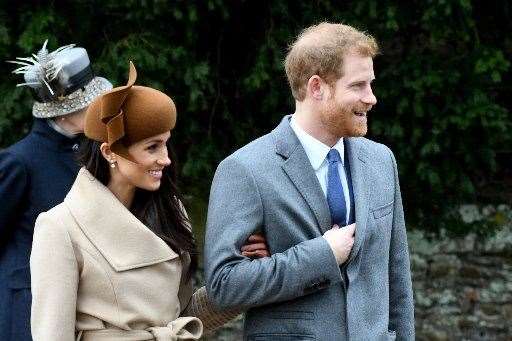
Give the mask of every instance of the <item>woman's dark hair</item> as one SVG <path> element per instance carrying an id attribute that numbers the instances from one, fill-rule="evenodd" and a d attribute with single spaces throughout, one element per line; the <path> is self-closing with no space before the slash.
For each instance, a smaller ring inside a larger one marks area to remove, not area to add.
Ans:
<path id="1" fill-rule="evenodd" d="M 169 156 L 172 161 L 170 166 L 164 168 L 160 188 L 156 191 L 149 191 L 137 188 L 130 211 L 135 216 L 153 232 L 168 244 L 174 252 L 184 251 L 190 253 L 191 263 L 186 278 L 190 278 L 197 268 L 197 253 L 195 240 L 190 228 L 190 222 L 185 213 L 182 203 L 182 199 L 176 184 L 176 173 L 175 158 L 169 143 L 167 142 Z M 88 138 L 84 135 L 77 158 L 80 165 L 84 167 L 106 187 L 110 179 L 110 165 L 101 153 L 100 148 L 101 143 Z"/>

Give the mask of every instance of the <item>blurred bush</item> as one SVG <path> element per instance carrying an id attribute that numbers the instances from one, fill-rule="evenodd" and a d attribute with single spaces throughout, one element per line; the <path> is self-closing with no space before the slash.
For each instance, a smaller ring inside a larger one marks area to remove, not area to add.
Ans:
<path id="1" fill-rule="evenodd" d="M 338 1 L 236 1 L 218 0 L 196 1 L 134 1 L 40 1 L 6 2 L 0 7 L 0 57 L 5 60 L 28 55 L 37 50 L 48 37 L 50 50 L 64 44 L 74 43 L 87 48 L 97 74 L 105 76 L 118 86 L 127 80 L 127 60 L 134 60 L 139 72 L 138 83 L 159 88 L 174 98 L 178 108 L 178 127 L 173 133 L 173 142 L 181 163 L 183 186 L 186 192 L 206 197 L 216 164 L 235 149 L 272 129 L 284 114 L 293 113 L 293 104 L 282 65 L 287 46 L 302 28 L 321 21 L 344 22 L 370 32 L 381 42 L 382 54 L 375 60 L 377 105 L 370 115 L 370 138 L 388 145 L 393 149 L 399 162 L 402 190 L 409 220 L 429 230 L 437 230 L 443 218 L 463 203 L 511 200 L 512 141 L 510 108 L 512 37 L 509 32 L 512 6 L 509 1 L 436 0 L 399 2 L 382 0 Z M 6 147 L 27 133 L 31 123 L 31 98 L 27 90 L 14 86 L 20 80 L 10 73 L 11 65 L 4 63 L 0 77 L 0 147 Z"/>

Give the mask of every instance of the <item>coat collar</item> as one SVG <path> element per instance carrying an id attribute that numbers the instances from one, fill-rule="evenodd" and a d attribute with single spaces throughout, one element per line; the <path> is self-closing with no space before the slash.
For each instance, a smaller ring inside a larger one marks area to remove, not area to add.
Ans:
<path id="1" fill-rule="evenodd" d="M 58 149 L 67 150 L 71 151 L 73 145 L 78 143 L 80 139 L 81 134 L 77 134 L 77 135 L 73 137 L 69 137 L 62 134 L 58 132 L 50 126 L 46 119 L 40 119 L 36 118 L 33 123 L 32 132 L 35 134 L 43 137 Z"/>
<path id="2" fill-rule="evenodd" d="M 132 214 L 113 194 L 113 193 L 84 168 L 81 168 L 73 185 L 64 202 L 76 220 L 79 227 L 95 247 L 100 251 L 103 256 L 116 271 L 122 271 L 150 265 L 174 259 L 179 256 L 162 240 Z"/>

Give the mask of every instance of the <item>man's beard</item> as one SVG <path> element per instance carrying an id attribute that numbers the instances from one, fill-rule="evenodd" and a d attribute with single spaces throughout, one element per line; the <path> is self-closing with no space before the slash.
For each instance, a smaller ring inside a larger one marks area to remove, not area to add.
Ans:
<path id="1" fill-rule="evenodd" d="M 361 108 L 342 105 L 333 100 L 326 106 L 326 107 L 322 115 L 322 121 L 327 130 L 334 136 L 339 138 L 344 137 L 356 137 L 365 136 L 367 132 L 367 125 L 366 118 L 362 118 L 355 115 L 354 112 L 367 112 L 367 108 Z"/>

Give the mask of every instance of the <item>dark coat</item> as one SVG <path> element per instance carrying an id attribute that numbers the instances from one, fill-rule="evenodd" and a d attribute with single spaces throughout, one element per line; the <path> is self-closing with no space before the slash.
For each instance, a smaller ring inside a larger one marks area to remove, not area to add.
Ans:
<path id="1" fill-rule="evenodd" d="M 24 341 L 31 340 L 30 331 L 30 309 L 31 301 L 29 260 L 35 221 L 38 215 L 62 202 L 65 196 L 70 189 L 79 169 L 74 157 L 75 153 L 78 149 L 78 138 L 69 138 L 57 132 L 43 119 L 35 119 L 32 130 L 24 139 L 0 152 L 0 340 Z"/>

